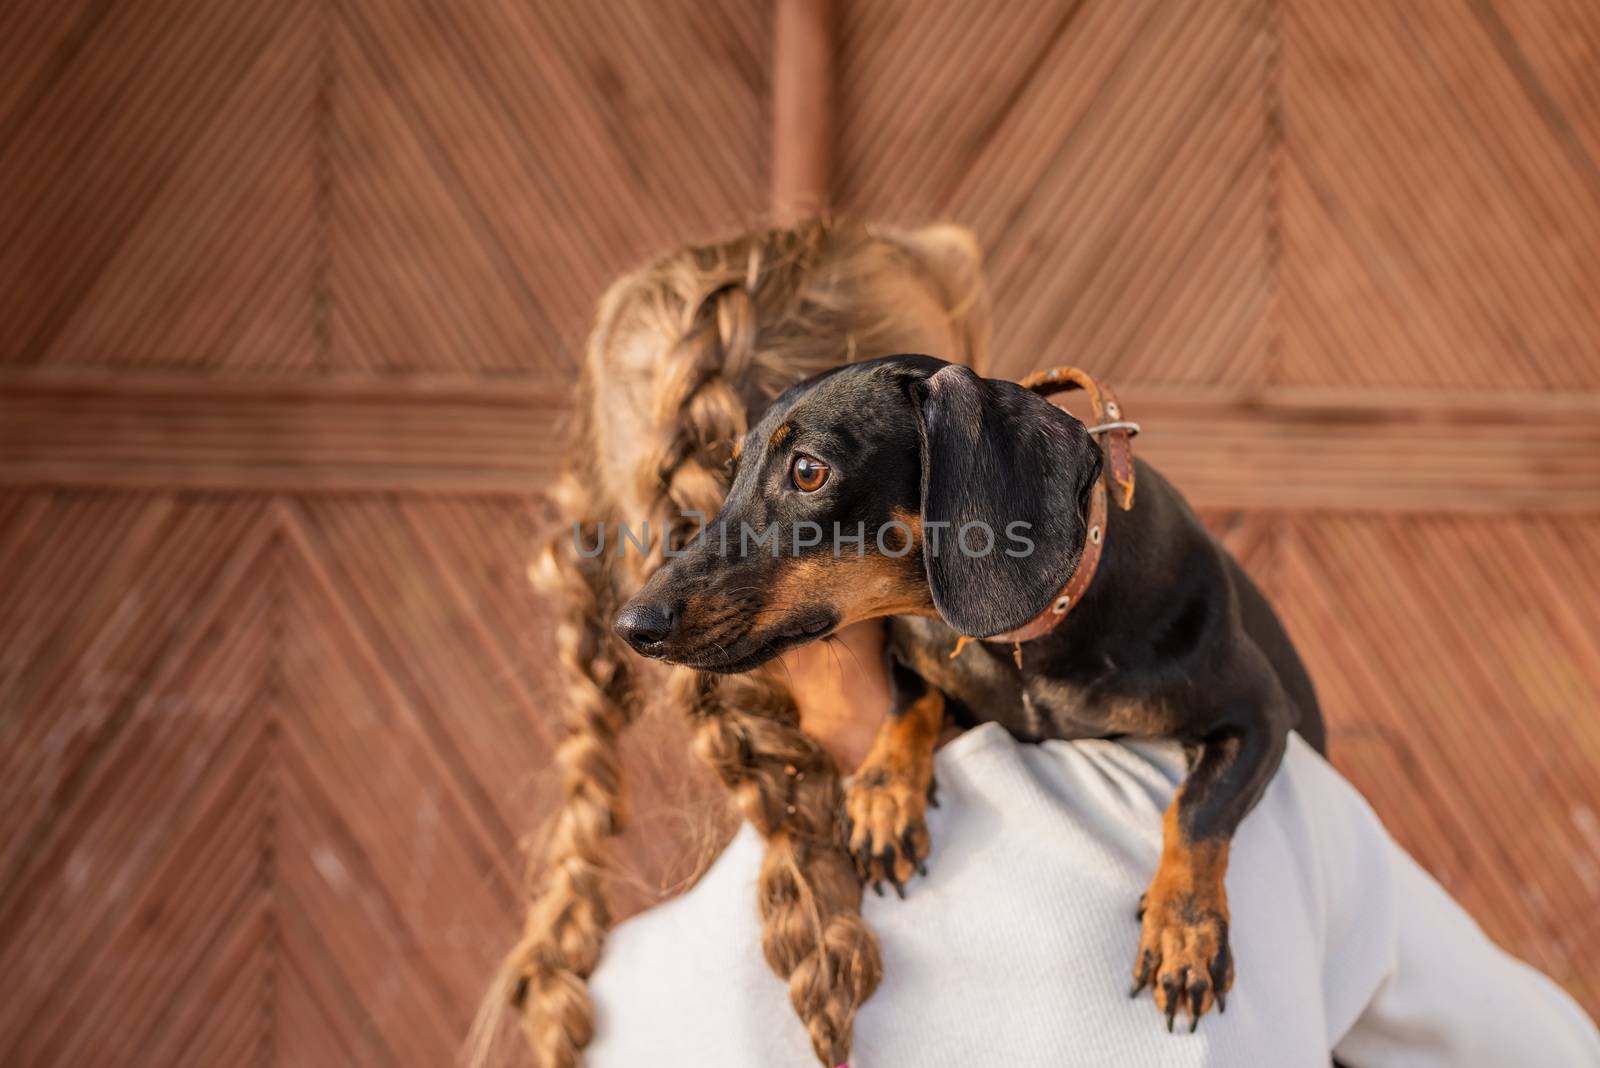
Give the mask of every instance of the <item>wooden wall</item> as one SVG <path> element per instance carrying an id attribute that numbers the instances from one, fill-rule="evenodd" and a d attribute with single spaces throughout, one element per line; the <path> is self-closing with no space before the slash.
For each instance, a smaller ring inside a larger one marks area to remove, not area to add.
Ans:
<path id="1" fill-rule="evenodd" d="M 0 1060 L 7 1064 L 446 1064 L 517 911 L 517 842 L 548 801 L 544 614 L 521 580 L 590 308 L 609 277 L 653 251 L 762 216 L 769 184 L 773 13 L 763 3 L 367 0 L 16 0 L 0 12 L 0 973 Z M 841 209 L 873 219 L 963 221 L 981 235 L 994 291 L 998 374 L 1074 361 L 1114 379 L 1146 429 L 1140 448 L 1171 473 L 1274 596 L 1313 670 L 1332 721 L 1335 762 L 1495 938 L 1600 1010 L 1600 10 L 1586 0 L 1091 0 L 987 5 L 854 0 L 839 3 L 833 190 Z"/>

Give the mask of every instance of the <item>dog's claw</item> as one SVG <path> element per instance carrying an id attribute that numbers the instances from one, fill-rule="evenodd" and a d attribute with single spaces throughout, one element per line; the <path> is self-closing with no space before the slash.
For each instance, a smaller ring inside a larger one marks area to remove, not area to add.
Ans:
<path id="1" fill-rule="evenodd" d="M 1130 999 L 1135 998 L 1142 992 L 1149 983 L 1154 971 L 1154 964 L 1153 953 L 1147 949 L 1142 952 L 1139 963 L 1135 972 L 1135 982 L 1129 992 Z"/>
<path id="2" fill-rule="evenodd" d="M 1219 1013 L 1225 1009 L 1225 995 L 1233 979 L 1232 958 L 1228 947 L 1227 921 L 1219 909 L 1209 909 L 1190 892 L 1159 893 L 1153 890 L 1144 900 L 1141 938 L 1130 996 L 1135 998 L 1147 985 L 1151 987 L 1169 1032 L 1175 1032 L 1178 1013 L 1189 1014 L 1189 1030 L 1192 1034 L 1214 1000 Z"/>
<path id="3" fill-rule="evenodd" d="M 1231 956 L 1231 948 L 1224 937 L 1222 947 L 1212 962 L 1209 970 L 1212 988 L 1219 1013 L 1225 1012 L 1225 1002 L 1227 990 L 1232 981 L 1233 968 Z"/>
<path id="4" fill-rule="evenodd" d="M 897 874 L 897 849 L 893 844 L 884 846 L 877 856 L 876 861 L 884 877 L 894 889 L 900 899 L 904 900 L 905 894 L 903 882 Z"/>
<path id="5" fill-rule="evenodd" d="M 860 773 L 845 793 L 844 806 L 848 811 L 840 826 L 849 830 L 843 845 L 863 883 L 879 888 L 886 881 L 902 899 L 906 894 L 906 885 L 918 874 L 926 874 L 925 859 L 930 845 L 924 816 L 926 795 L 914 773 L 893 766 L 875 769 L 875 774 Z"/>
<path id="6" fill-rule="evenodd" d="M 850 851 L 851 857 L 859 876 L 865 881 L 874 881 L 874 876 L 872 864 L 873 855 L 872 844 L 872 833 L 869 829 L 864 832 L 862 843 L 856 848 Z M 853 839 L 855 828 L 854 821 L 851 821 L 851 831 Z M 852 839 L 846 839 L 847 844 Z"/>
<path id="7" fill-rule="evenodd" d="M 1183 996 L 1189 969 L 1185 967 L 1176 974 L 1170 974 L 1163 978 L 1160 983 L 1165 999 L 1166 1025 L 1169 1033 L 1173 1032 L 1177 1013 L 1184 1000 Z"/>

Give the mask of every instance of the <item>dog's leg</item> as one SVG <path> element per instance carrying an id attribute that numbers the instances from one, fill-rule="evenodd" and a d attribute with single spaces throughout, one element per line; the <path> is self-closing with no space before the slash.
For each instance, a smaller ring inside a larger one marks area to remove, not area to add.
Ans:
<path id="1" fill-rule="evenodd" d="M 931 844 L 924 817 L 934 787 L 933 758 L 944 719 L 944 694 L 902 666 L 891 664 L 895 699 L 864 761 L 846 790 L 843 817 L 843 836 L 861 877 L 881 894 L 883 881 L 888 881 L 903 898 L 905 885 L 922 867 Z"/>
<path id="2" fill-rule="evenodd" d="M 1214 1002 L 1222 1012 L 1234 975 L 1229 939 L 1229 914 L 1225 886 L 1230 840 L 1240 821 L 1260 797 L 1282 758 L 1288 730 L 1285 717 L 1275 713 L 1253 718 L 1250 726 L 1216 732 L 1191 750 L 1192 770 L 1165 813 L 1161 864 L 1140 903 L 1141 937 L 1134 967 L 1134 996 L 1149 984 L 1170 1031 L 1180 1009 L 1191 1015 L 1190 1031 Z"/>

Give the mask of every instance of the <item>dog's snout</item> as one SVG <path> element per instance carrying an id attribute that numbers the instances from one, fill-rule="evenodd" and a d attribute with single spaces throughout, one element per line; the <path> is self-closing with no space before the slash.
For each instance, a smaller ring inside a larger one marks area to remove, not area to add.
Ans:
<path id="1" fill-rule="evenodd" d="M 649 603 L 631 603 L 623 608 L 614 622 L 615 633 L 637 651 L 648 656 L 661 656 L 660 647 L 672 633 L 676 619 L 675 613 L 664 605 Z"/>

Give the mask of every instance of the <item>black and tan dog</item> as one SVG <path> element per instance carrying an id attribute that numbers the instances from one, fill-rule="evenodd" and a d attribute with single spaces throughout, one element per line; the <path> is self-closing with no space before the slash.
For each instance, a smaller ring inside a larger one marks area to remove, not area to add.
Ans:
<path id="1" fill-rule="evenodd" d="M 923 813 L 932 789 L 932 753 L 947 711 L 961 725 L 994 720 L 1024 741 L 1126 736 L 1178 738 L 1186 747 L 1190 772 L 1166 814 L 1160 865 L 1139 904 L 1142 931 L 1134 968 L 1134 994 L 1150 983 L 1169 1028 L 1181 1007 L 1195 1022 L 1215 1002 L 1221 1010 L 1233 979 L 1224 879 L 1231 836 L 1275 773 L 1291 728 L 1322 749 L 1321 717 L 1308 675 L 1264 596 L 1157 471 L 1130 459 L 1122 413 L 1081 372 L 1052 372 L 1026 388 L 926 356 L 897 356 L 837 369 L 786 391 L 742 442 L 725 507 L 685 551 L 661 568 L 619 614 L 615 630 L 640 653 L 712 672 L 742 672 L 859 619 L 890 617 L 888 651 L 895 692 L 893 708 L 847 795 L 845 834 L 865 878 L 900 886 L 916 873 L 930 846 Z M 1040 394 L 1071 383 L 1095 392 L 1099 436 Z"/>

